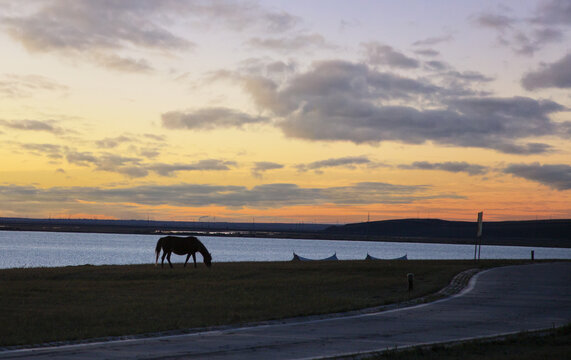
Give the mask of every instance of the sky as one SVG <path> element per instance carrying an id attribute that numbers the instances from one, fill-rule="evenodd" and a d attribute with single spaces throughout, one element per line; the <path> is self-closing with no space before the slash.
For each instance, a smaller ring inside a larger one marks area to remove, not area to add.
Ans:
<path id="1" fill-rule="evenodd" d="M 386 1 L 290 0 L 276 1 L 74 0 L 0 1 L 0 217 L 119 219 L 255 222 L 342 223 L 405 218 L 434 218 L 475 221 L 480 210 L 487 221 L 571 218 L 571 2 L 567 0 L 529 1 Z"/>

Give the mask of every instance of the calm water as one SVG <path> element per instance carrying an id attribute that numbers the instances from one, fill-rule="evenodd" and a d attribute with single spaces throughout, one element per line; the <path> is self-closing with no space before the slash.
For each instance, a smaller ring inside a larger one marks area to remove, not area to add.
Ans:
<path id="1" fill-rule="evenodd" d="M 31 267 L 47 267 L 90 264 L 94 265 L 113 264 L 137 264 L 154 262 L 154 249 L 159 236 L 155 235 L 130 235 L 73 233 L 0 231 L 0 268 Z M 342 241 L 285 239 L 206 237 L 199 237 L 212 254 L 214 262 L 269 261 L 287 261 L 292 259 L 294 252 L 304 257 L 313 258 L 325 258 L 336 252 L 339 260 L 364 259 L 367 253 L 375 257 L 387 259 L 396 258 L 407 254 L 409 259 L 473 259 L 475 246 L 467 245 Z M 530 251 L 535 250 L 535 259 L 571 259 L 571 249 L 564 249 L 499 246 L 482 246 L 481 259 L 530 259 Z M 183 262 L 185 257 L 173 255 L 174 262 Z M 197 253 L 197 261 L 203 262 L 201 256 Z"/>

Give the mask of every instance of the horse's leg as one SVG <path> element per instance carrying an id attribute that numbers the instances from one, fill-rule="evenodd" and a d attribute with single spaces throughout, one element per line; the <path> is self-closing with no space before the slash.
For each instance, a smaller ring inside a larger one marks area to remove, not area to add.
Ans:
<path id="1" fill-rule="evenodd" d="M 188 262 L 191 255 L 191 253 L 188 253 L 186 259 L 185 264 L 184 262 L 184 267 L 186 267 L 187 263 Z"/>
<path id="2" fill-rule="evenodd" d="M 167 255 L 167 259 L 169 264 L 172 269 L 173 267 L 173 266 L 170 259 L 172 252 L 169 251 Z"/>
<path id="3" fill-rule="evenodd" d="M 167 252 L 163 250 L 162 260 L 161 264 L 161 268 L 164 268 L 164 261 L 167 254 Z"/>
<path id="4" fill-rule="evenodd" d="M 192 253 L 194 264 L 194 268 L 198 267 L 197 266 L 196 260 L 196 256 L 195 253 Z"/>

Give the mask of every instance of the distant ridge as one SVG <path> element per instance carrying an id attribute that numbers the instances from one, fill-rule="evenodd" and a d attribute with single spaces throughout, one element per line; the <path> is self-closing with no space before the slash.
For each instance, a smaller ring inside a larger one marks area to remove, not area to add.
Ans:
<path id="1" fill-rule="evenodd" d="M 339 225 L 307 223 L 261 223 L 205 222 L 131 220 L 61 219 L 0 218 L 0 230 L 23 231 L 40 231 L 141 234 L 158 235 L 167 233 L 172 234 L 183 234 L 199 236 L 225 236 L 287 238 L 336 240 L 389 241 L 436 243 L 474 244 L 476 229 L 476 222 L 451 221 L 436 219 L 410 219 L 377 221 Z M 499 245 L 557 247 L 571 248 L 571 219 L 555 220 L 483 222 L 483 244 Z"/>
<path id="2" fill-rule="evenodd" d="M 187 232 L 200 231 L 209 232 L 216 231 L 220 232 L 227 231 L 270 231 L 315 232 L 319 232 L 330 225 L 307 223 L 279 223 L 211 222 L 136 220 L 115 220 L 93 219 L 42 219 L 20 218 L 0 218 L 0 230 L 66 231 L 117 233 L 152 233 L 164 231 L 172 231 Z"/>
<path id="3" fill-rule="evenodd" d="M 475 238 L 477 226 L 476 222 L 454 221 L 449 221 L 437 219 L 403 219 L 401 220 L 391 220 L 367 222 L 328 227 L 323 232 L 333 235 L 356 236 L 364 237 L 413 238 L 454 239 L 469 243 Z M 529 240 L 550 240 L 544 242 L 556 242 L 567 247 L 571 247 L 571 219 L 558 220 L 507 221 L 493 222 L 483 222 L 483 238 L 486 243 L 499 243 L 503 240 L 520 240 L 522 244 Z"/>

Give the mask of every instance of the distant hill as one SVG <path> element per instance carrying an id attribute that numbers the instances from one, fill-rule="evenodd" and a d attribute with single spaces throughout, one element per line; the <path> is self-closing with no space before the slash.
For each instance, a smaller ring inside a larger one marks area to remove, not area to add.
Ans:
<path id="1" fill-rule="evenodd" d="M 159 221 L 131 220 L 62 219 L 0 218 L 0 230 L 29 231 L 87 232 L 92 233 L 169 234 L 190 234 L 197 235 L 290 238 L 337 240 L 392 241 L 439 243 L 474 244 L 476 232 L 476 222 L 450 221 L 435 219 L 411 219 L 379 221 L 341 225 L 290 223 L 253 223 Z M 483 222 L 483 244 L 558 247 L 571 248 L 571 220 L 540 220 L 528 221 Z"/>
<path id="2" fill-rule="evenodd" d="M 370 238 L 376 239 L 383 238 L 439 239 L 448 242 L 473 243 L 476 236 L 477 226 L 476 222 L 450 221 L 435 219 L 403 219 L 358 223 L 328 227 L 322 232 L 336 236 Z M 510 243 L 510 244 L 527 245 L 541 243 L 547 246 L 558 246 L 571 247 L 571 220 L 538 220 L 534 221 L 483 222 L 483 243 L 493 244 Z"/>
<path id="3" fill-rule="evenodd" d="M 161 232 L 224 232 L 231 231 L 262 232 L 304 232 L 311 233 L 321 231 L 329 226 L 324 224 L 298 223 L 266 223 L 208 222 L 163 221 L 143 220 L 110 220 L 88 219 L 41 219 L 19 218 L 0 218 L 0 230 L 59 231 L 113 233 L 130 233 L 151 234 Z"/>

